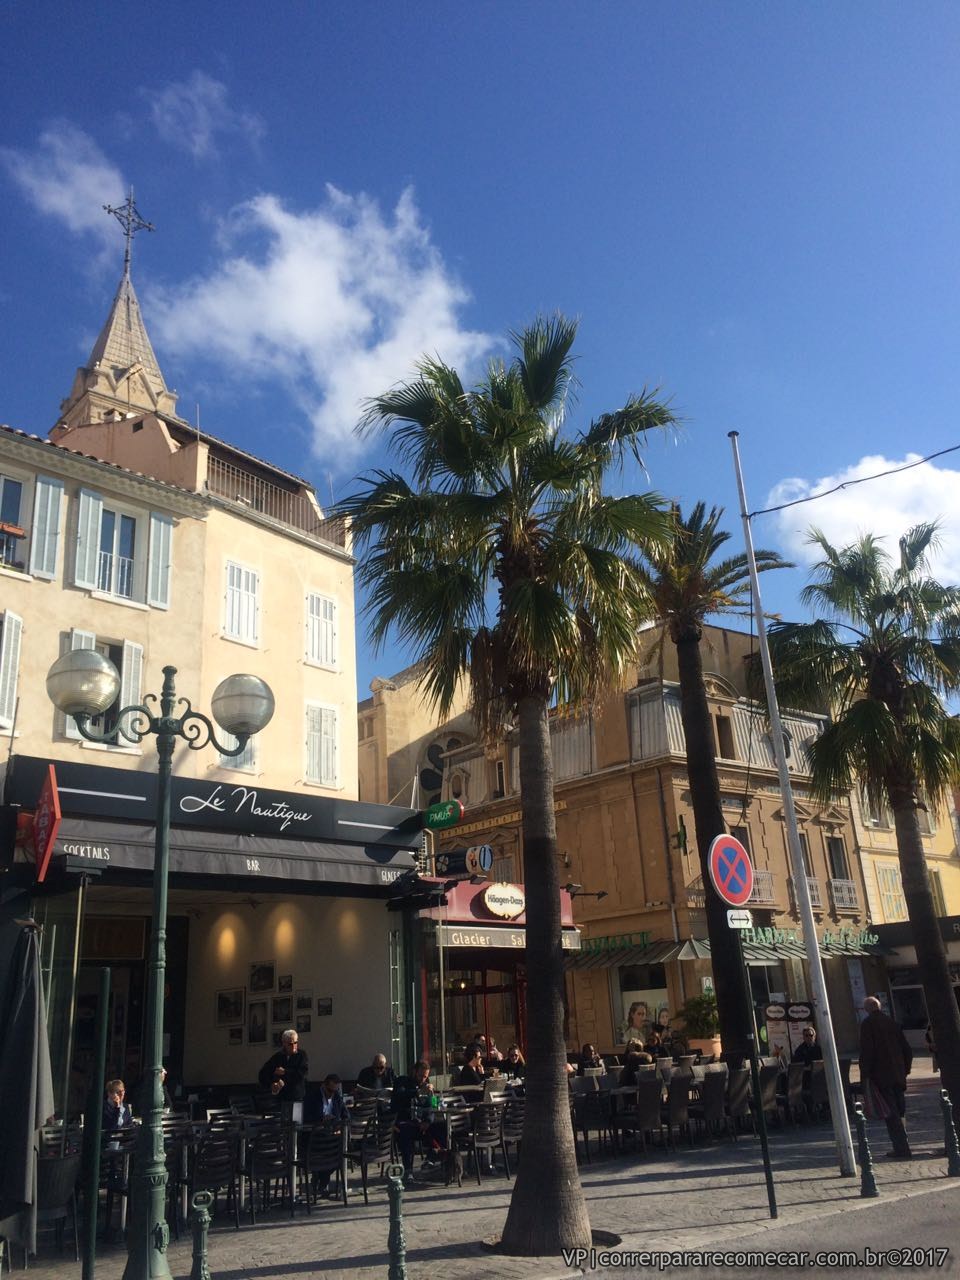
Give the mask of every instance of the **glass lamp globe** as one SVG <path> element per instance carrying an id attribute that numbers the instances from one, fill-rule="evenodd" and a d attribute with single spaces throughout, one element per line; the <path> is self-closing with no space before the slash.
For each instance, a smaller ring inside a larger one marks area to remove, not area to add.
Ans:
<path id="1" fill-rule="evenodd" d="M 67 716 L 87 715 L 92 716 L 98 715 L 113 704 L 120 691 L 120 677 L 115 666 L 109 659 L 92 649 L 78 649 L 66 652 L 50 667 L 46 680 L 47 693 L 54 705 Z"/>
<path id="2" fill-rule="evenodd" d="M 214 718 L 224 730 L 235 736 L 256 734 L 268 724 L 274 714 L 275 706 L 274 696 L 268 684 L 260 678 L 249 674 L 234 674 L 221 681 L 212 695 L 211 707 Z"/>

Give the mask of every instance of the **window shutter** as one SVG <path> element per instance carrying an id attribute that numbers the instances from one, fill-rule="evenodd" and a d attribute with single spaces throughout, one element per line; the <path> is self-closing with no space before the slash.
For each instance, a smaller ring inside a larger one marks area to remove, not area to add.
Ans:
<path id="1" fill-rule="evenodd" d="M 327 665 L 332 666 L 336 664 L 337 656 L 336 643 L 337 639 L 336 620 L 336 604 L 334 600 L 329 598 L 323 598 L 322 602 L 323 614 L 323 641 L 322 648 L 323 656 L 321 660 Z"/>
<path id="2" fill-rule="evenodd" d="M 259 573 L 228 561 L 226 568 L 226 584 L 224 633 L 233 638 L 256 644 L 259 638 Z"/>
<path id="3" fill-rule="evenodd" d="M 335 786 L 337 782 L 337 717 L 335 709 L 321 708 L 321 730 L 322 744 L 321 767 L 321 779 L 326 785 Z"/>
<path id="4" fill-rule="evenodd" d="M 70 650 L 85 649 L 94 649 L 96 645 L 96 634 L 73 628 L 69 635 L 66 649 Z M 81 736 L 72 717 L 65 716 L 61 713 L 57 713 L 61 716 L 62 732 L 68 738 L 79 740 Z"/>
<path id="5" fill-rule="evenodd" d="M 0 727 L 9 728 L 13 726 L 16 708 L 18 676 L 23 624 L 22 618 L 8 610 L 3 614 L 2 629 L 0 636 Z"/>
<path id="6" fill-rule="evenodd" d="M 76 586 L 94 590 L 98 584 L 98 562 L 100 529 L 103 506 L 102 498 L 92 491 L 81 489 L 79 495 L 77 538 L 74 580 Z"/>
<path id="7" fill-rule="evenodd" d="M 316 706 L 308 705 L 306 709 L 306 726 L 307 730 L 306 741 L 307 756 L 306 777 L 310 782 L 322 782 L 322 709 Z"/>
<path id="8" fill-rule="evenodd" d="M 139 704 L 141 700 L 143 657 L 143 646 L 134 642 L 124 641 L 121 676 L 120 701 L 120 708 Z M 123 716 L 120 727 L 128 732 L 133 716 Z M 121 735 L 118 739 L 118 745 L 128 745 L 130 741 Z"/>
<path id="9" fill-rule="evenodd" d="M 256 765 L 255 756 L 255 736 L 251 736 L 248 740 L 243 752 L 239 755 L 233 756 L 220 755 L 220 764 L 223 768 L 239 770 L 254 770 Z M 235 750 L 238 744 L 238 737 L 222 729 L 220 735 L 224 745 L 227 749 Z"/>
<path id="10" fill-rule="evenodd" d="M 147 602 L 152 606 L 165 609 L 169 607 L 170 599 L 169 591 L 172 543 L 173 522 L 171 518 L 157 513 L 150 513 L 150 526 L 149 553 L 147 589 Z"/>
<path id="11" fill-rule="evenodd" d="M 64 488 L 62 481 L 44 476 L 37 476 L 35 486 L 34 513 L 30 554 L 30 571 L 34 576 L 46 579 L 54 579 L 56 572 L 63 492 Z"/>

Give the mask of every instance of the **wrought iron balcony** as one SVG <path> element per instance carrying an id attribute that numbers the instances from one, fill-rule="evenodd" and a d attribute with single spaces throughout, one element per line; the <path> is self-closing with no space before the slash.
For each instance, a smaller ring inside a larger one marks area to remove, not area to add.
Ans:
<path id="1" fill-rule="evenodd" d="M 289 490 L 212 455 L 208 458 L 206 485 L 207 491 L 276 522 L 342 547 L 346 546 L 346 528 L 344 520 L 337 518 L 324 518 L 316 505 L 303 490 Z"/>
<path id="2" fill-rule="evenodd" d="M 773 904 L 777 902 L 774 886 L 774 876 L 772 872 L 766 870 L 754 869 L 754 885 L 748 903 L 753 904 Z"/>
<path id="3" fill-rule="evenodd" d="M 814 909 L 823 909 L 823 902 L 821 886 L 819 880 L 808 876 L 807 883 L 811 904 Z"/>
<path id="4" fill-rule="evenodd" d="M 134 562 L 132 558 L 113 554 L 109 552 L 99 551 L 98 586 L 101 591 L 129 599 L 133 597 Z"/>
<path id="5" fill-rule="evenodd" d="M 834 909 L 839 912 L 854 912 L 859 911 L 859 901 L 856 883 L 848 879 L 831 879 L 829 882 L 831 895 Z"/>

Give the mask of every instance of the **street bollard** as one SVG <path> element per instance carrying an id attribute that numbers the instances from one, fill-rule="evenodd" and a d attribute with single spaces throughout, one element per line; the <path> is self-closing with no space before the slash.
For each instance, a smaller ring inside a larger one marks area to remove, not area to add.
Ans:
<path id="1" fill-rule="evenodd" d="M 862 1198 L 871 1198 L 878 1197 L 879 1193 L 874 1175 L 873 1162 L 867 1137 L 866 1122 L 861 1103 L 857 1102 L 854 1108 L 854 1118 L 858 1137 L 859 1157 L 861 1168 L 861 1189 L 860 1193 Z"/>
<path id="2" fill-rule="evenodd" d="M 402 1164 L 389 1164 L 386 1169 L 388 1188 L 390 1216 L 390 1224 L 388 1244 L 389 1254 L 388 1280 L 407 1280 L 405 1245 L 402 1216 L 403 1168 Z"/>
<path id="3" fill-rule="evenodd" d="M 954 1177 L 960 1177 L 960 1146 L 958 1146 L 958 1138 L 953 1119 L 953 1107 L 947 1090 L 941 1088 L 940 1099 L 944 1119 L 945 1135 L 945 1146 L 948 1162 L 947 1175 Z"/>
<path id="4" fill-rule="evenodd" d="M 207 1237 L 211 1218 L 210 1209 L 214 1199 L 213 1192 L 202 1190 L 196 1192 L 191 1199 L 193 1243 L 193 1263 L 189 1280 L 212 1280 L 207 1261 Z"/>

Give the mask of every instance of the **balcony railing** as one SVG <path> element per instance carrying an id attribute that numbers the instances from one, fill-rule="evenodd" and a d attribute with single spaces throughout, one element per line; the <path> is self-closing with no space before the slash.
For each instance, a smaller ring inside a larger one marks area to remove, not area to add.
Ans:
<path id="1" fill-rule="evenodd" d="M 134 559 L 102 551 L 99 554 L 98 587 L 101 591 L 126 598 L 133 598 Z"/>
<path id="2" fill-rule="evenodd" d="M 773 904 L 777 901 L 774 889 L 774 875 L 770 871 L 755 869 L 753 890 L 748 900 L 750 904 Z"/>
<path id="3" fill-rule="evenodd" d="M 834 909 L 838 911 L 859 911 L 859 903 L 856 882 L 846 879 L 831 879 L 829 883 Z"/>
<path id="4" fill-rule="evenodd" d="M 814 909 L 823 909 L 823 902 L 821 886 L 818 879 L 811 877 L 807 877 L 807 883 L 811 904 Z"/>
<path id="5" fill-rule="evenodd" d="M 208 492 L 228 500 L 279 523 L 342 547 L 346 545 L 346 522 L 340 518 L 323 519 L 312 501 L 301 491 L 290 491 L 257 476 L 217 457 L 211 455 L 208 460 L 206 486 Z"/>

